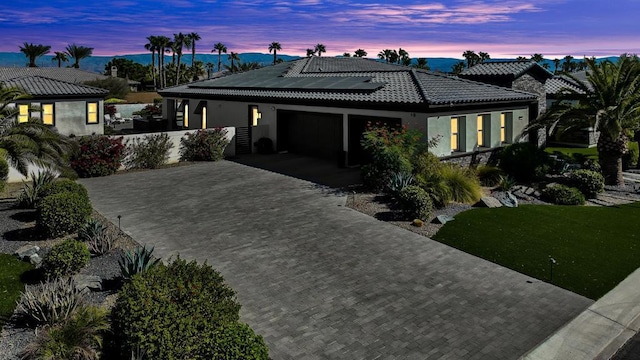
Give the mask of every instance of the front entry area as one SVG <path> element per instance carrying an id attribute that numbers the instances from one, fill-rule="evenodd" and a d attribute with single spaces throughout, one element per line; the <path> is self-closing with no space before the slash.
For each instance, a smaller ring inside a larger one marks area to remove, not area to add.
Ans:
<path id="1" fill-rule="evenodd" d="M 342 154 L 343 148 L 343 114 L 338 114 L 320 113 L 284 110 L 278 110 L 277 115 L 277 152 L 287 152 L 320 158 L 330 160 L 335 160 Z"/>

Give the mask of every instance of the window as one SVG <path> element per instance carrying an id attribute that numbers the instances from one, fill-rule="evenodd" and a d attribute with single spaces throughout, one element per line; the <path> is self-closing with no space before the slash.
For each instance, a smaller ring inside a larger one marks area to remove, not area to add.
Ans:
<path id="1" fill-rule="evenodd" d="M 189 105 L 187 101 L 185 104 L 184 102 L 183 117 L 183 127 L 188 128 L 189 126 Z"/>
<path id="2" fill-rule="evenodd" d="M 97 124 L 98 122 L 98 103 L 96 102 L 88 102 L 87 105 L 87 124 Z"/>
<path id="3" fill-rule="evenodd" d="M 203 106 L 202 109 L 202 129 L 206 129 L 207 127 L 207 111 L 206 106 Z"/>
<path id="4" fill-rule="evenodd" d="M 513 120 L 513 113 L 509 112 L 505 112 L 507 113 L 501 113 L 500 124 L 500 139 L 501 143 L 509 143 L 511 137 L 510 132 L 511 124 Z"/>
<path id="5" fill-rule="evenodd" d="M 20 123 L 24 123 L 28 122 L 29 118 L 29 105 L 25 104 L 21 104 L 17 106 L 19 110 L 18 117 L 18 122 Z"/>
<path id="6" fill-rule="evenodd" d="M 460 149 L 459 142 L 459 118 L 455 117 L 451 117 L 451 150 L 452 152 L 461 150 Z"/>
<path id="7" fill-rule="evenodd" d="M 485 146 L 484 135 L 484 116 L 482 115 L 478 115 L 477 118 L 477 145 L 480 147 Z"/>
<path id="8" fill-rule="evenodd" d="M 256 127 L 254 126 L 258 126 L 258 123 L 261 118 L 261 112 L 259 112 L 258 106 L 250 106 L 251 126 Z"/>
<path id="9" fill-rule="evenodd" d="M 52 104 L 42 104 L 42 114 L 41 116 L 43 124 L 48 125 L 55 125 L 54 120 L 54 105 Z"/>

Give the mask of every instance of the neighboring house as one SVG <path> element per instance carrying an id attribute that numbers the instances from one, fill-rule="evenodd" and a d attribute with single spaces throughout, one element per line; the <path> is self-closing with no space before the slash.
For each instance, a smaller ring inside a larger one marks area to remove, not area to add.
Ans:
<path id="1" fill-rule="evenodd" d="M 104 116 L 103 101 L 109 91 L 72 82 L 61 80 L 63 75 L 73 75 L 73 72 L 63 71 L 58 74 L 58 79 L 38 75 L 38 70 L 32 74 L 19 70 L 14 73 L 6 69 L 19 69 L 17 68 L 0 68 L 0 80 L 5 86 L 19 88 L 29 95 L 29 99 L 16 100 L 15 105 L 18 109 L 18 121 L 25 122 L 32 118 L 40 118 L 44 124 L 54 126 L 63 135 L 75 135 L 104 134 Z"/>
<path id="2" fill-rule="evenodd" d="M 237 154 L 255 152 L 253 144 L 262 137 L 270 138 L 279 152 L 285 151 L 336 160 L 339 164 L 358 165 L 364 157 L 360 144 L 363 132 L 368 122 L 402 125 L 422 132 L 426 138 L 440 137 L 439 145 L 431 151 L 442 157 L 471 155 L 477 150 L 490 150 L 515 141 L 517 136 L 528 123 L 531 108 L 536 106 L 537 95 L 407 67 L 382 63 L 367 59 L 347 58 L 311 57 L 249 71 L 164 89 L 159 91 L 163 98 L 163 116 L 172 124 L 191 129 L 231 126 L 236 128 L 235 148 Z"/>
<path id="3" fill-rule="evenodd" d="M 4 79 L 22 76 L 40 76 L 62 81 L 74 83 L 83 84 L 88 81 L 104 80 L 110 77 L 99 73 L 96 73 L 73 68 L 43 67 L 0 67 L 0 79 Z M 126 79 L 127 82 L 131 91 L 137 91 L 140 86 L 140 82 Z M 115 75 L 117 75 L 117 69 Z"/>

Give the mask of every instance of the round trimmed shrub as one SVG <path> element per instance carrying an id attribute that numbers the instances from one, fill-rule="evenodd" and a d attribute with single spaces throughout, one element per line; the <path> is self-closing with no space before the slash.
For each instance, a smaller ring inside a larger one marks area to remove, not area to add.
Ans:
<path id="1" fill-rule="evenodd" d="M 235 322 L 224 325 L 215 331 L 214 340 L 214 348 L 213 359 L 244 360 L 269 360 L 268 349 L 261 335 L 255 334 L 253 330 L 247 325 L 242 323 Z"/>
<path id="2" fill-rule="evenodd" d="M 54 246 L 44 257 L 42 263 L 42 267 L 44 274 L 47 278 L 57 278 L 65 276 L 72 275 L 77 273 L 88 264 L 90 257 L 89 249 L 85 243 L 72 239 L 68 239 Z"/>
<path id="3" fill-rule="evenodd" d="M 36 225 L 49 237 L 53 238 L 76 232 L 89 220 L 92 214 L 92 208 L 89 198 L 80 193 L 63 192 L 44 197 L 37 205 L 37 216 Z"/>
<path id="4" fill-rule="evenodd" d="M 147 271 L 134 276 L 123 286 L 112 312 L 112 325 L 117 347 L 123 357 L 128 357 L 133 349 L 144 349 L 149 359 L 213 359 L 216 351 L 216 332 L 220 333 L 220 328 L 238 321 L 240 305 L 236 300 L 236 293 L 224 281 L 220 273 L 207 264 L 200 265 L 194 261 L 188 263 L 179 257 L 167 265 L 160 263 Z M 236 358 L 251 358 L 248 353 Z M 245 335 L 232 337 L 245 339 Z M 254 348 L 248 345 L 247 349 Z"/>
<path id="5" fill-rule="evenodd" d="M 544 150 L 540 149 L 535 145 L 531 143 L 517 143 L 508 146 L 503 149 L 500 155 L 499 167 L 503 169 L 507 174 L 519 181 L 527 182 L 543 176 L 551 169 L 549 156 Z"/>
<path id="6" fill-rule="evenodd" d="M 589 199 L 594 198 L 600 193 L 604 191 L 604 177 L 598 172 L 593 171 L 589 170 L 577 170 L 571 172 L 568 176 L 571 185 L 579 190 Z"/>
<path id="7" fill-rule="evenodd" d="M 548 201 L 558 205 L 583 205 L 585 202 L 585 198 L 583 194 L 577 188 L 569 187 L 565 185 L 558 184 L 554 184 L 545 188 L 542 192 L 543 198 Z"/>
<path id="8" fill-rule="evenodd" d="M 433 209 L 433 204 L 430 196 L 425 190 L 418 186 L 410 185 L 401 190 L 398 197 L 400 205 L 407 215 L 412 218 L 424 220 L 429 218 Z"/>
<path id="9" fill-rule="evenodd" d="M 65 192 L 76 193 L 88 199 L 89 199 L 88 191 L 85 186 L 73 180 L 69 179 L 59 179 L 48 184 L 43 187 L 39 194 L 39 198 L 42 199 L 47 196 L 55 194 L 59 194 Z"/>

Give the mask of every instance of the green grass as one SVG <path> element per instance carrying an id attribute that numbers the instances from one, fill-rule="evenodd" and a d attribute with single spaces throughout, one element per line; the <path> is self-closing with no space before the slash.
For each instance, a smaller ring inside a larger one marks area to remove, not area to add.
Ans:
<path id="1" fill-rule="evenodd" d="M 0 254 L 0 327 L 4 325 L 8 319 L 13 313 L 16 306 L 16 302 L 19 298 L 21 292 L 25 289 L 20 277 L 23 273 L 32 269 L 33 268 L 31 264 L 18 260 L 15 256 L 7 254 Z"/>
<path id="2" fill-rule="evenodd" d="M 590 158 L 596 160 L 598 159 L 597 147 L 587 148 L 560 147 L 548 147 L 544 149 L 547 153 L 552 154 L 558 152 L 565 156 L 569 158 L 574 158 L 573 154 L 578 154 L 579 157 L 583 157 Z"/>
<path id="3" fill-rule="evenodd" d="M 628 275 L 640 266 L 640 202 L 612 207 L 524 205 L 517 208 L 474 209 L 458 214 L 455 221 L 446 224 L 433 239 L 469 253 L 541 280 L 549 282 L 592 299 L 598 299 L 614 287 Z M 550 270 L 549 255 L 558 261 L 553 270 L 553 281 L 550 281 Z"/>

